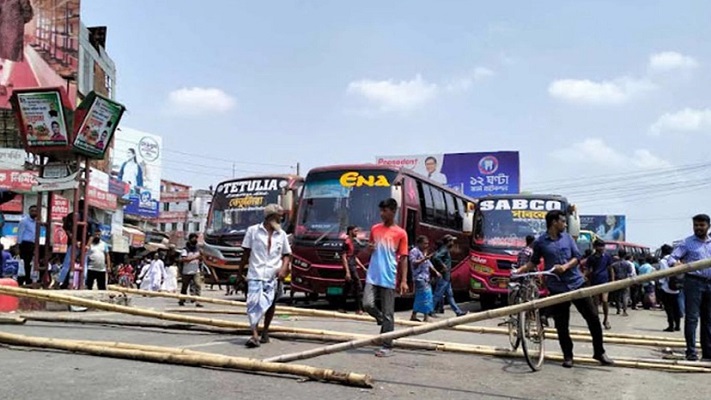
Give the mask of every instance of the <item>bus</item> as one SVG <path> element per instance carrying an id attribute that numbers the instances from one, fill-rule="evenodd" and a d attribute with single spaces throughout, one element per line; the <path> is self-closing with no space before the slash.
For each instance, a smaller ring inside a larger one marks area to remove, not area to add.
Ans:
<path id="1" fill-rule="evenodd" d="M 266 205 L 272 203 L 280 204 L 285 209 L 285 217 L 282 223 L 283 229 L 290 235 L 293 231 L 298 202 L 304 179 L 296 175 L 271 175 L 240 178 L 221 182 L 214 191 L 204 234 L 204 243 L 200 248 L 204 263 L 209 268 L 216 283 L 225 283 L 230 275 L 236 273 L 240 263 L 242 253 L 241 244 L 248 227 L 263 221 L 263 210 Z"/>
<path id="2" fill-rule="evenodd" d="M 474 220 L 474 233 L 471 245 L 470 263 L 471 293 L 474 297 L 478 296 L 483 309 L 493 308 L 498 300 L 506 298 L 511 269 L 516 267 L 518 253 L 525 245 L 525 236 L 530 235 L 538 236 L 546 231 L 545 214 L 552 210 L 560 210 L 565 213 L 568 221 L 568 232 L 577 240 L 580 229 L 579 219 L 575 206 L 571 205 L 565 197 L 557 195 L 518 194 L 520 195 L 492 195 L 480 198 L 477 205 Z"/>
<path id="3" fill-rule="evenodd" d="M 642 257 L 646 257 L 652 254 L 650 248 L 647 246 L 625 242 L 619 241 L 605 241 L 605 252 L 613 256 L 617 256 L 620 250 L 624 250 L 626 254 L 630 255 L 636 260 Z"/>
<path id="4" fill-rule="evenodd" d="M 454 290 L 466 293 L 468 289 L 468 273 L 466 265 L 473 218 L 473 200 L 450 188 L 439 184 L 409 170 L 371 164 L 321 167 L 309 171 L 301 198 L 294 237 L 291 287 L 293 291 L 306 293 L 312 299 L 324 294 L 330 302 L 342 294 L 345 274 L 341 261 L 341 253 L 344 246 L 346 227 L 352 225 L 360 228 L 356 253 L 365 266 L 369 264 L 370 250 L 367 245 L 371 226 L 380 222 L 379 202 L 392 197 L 398 202 L 397 224 L 407 232 L 408 242 L 411 249 L 418 235 L 426 235 L 433 244 L 449 233 L 457 239 L 451 251 L 453 261 L 452 282 Z M 361 270 L 358 278 L 365 281 L 365 271 Z"/>

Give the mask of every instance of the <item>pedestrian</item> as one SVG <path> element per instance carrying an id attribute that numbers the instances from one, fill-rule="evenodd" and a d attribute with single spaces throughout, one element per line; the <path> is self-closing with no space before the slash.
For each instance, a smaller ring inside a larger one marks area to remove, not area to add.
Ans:
<path id="1" fill-rule="evenodd" d="M 580 289 L 586 283 L 578 265 L 581 255 L 574 240 L 566 231 L 566 215 L 560 210 L 548 211 L 545 218 L 547 229 L 534 243 L 532 257 L 526 266 L 512 272 L 517 274 L 536 269 L 542 257 L 544 264 L 544 269 L 559 275 L 556 277 L 546 276 L 546 285 L 551 295 L 566 293 Z M 570 321 L 570 307 L 572 303 L 583 317 L 587 324 L 592 338 L 594 351 L 593 358 L 597 360 L 604 365 L 612 365 L 613 361 L 606 355 L 603 343 L 603 330 L 596 309 L 590 296 L 551 306 L 559 342 L 564 358 L 562 366 L 566 368 L 573 368 L 573 343 L 570 337 L 569 327 Z"/>
<path id="2" fill-rule="evenodd" d="M 339 311 L 345 313 L 346 311 L 346 303 L 349 295 L 352 295 L 356 304 L 356 315 L 363 315 L 362 296 L 363 289 L 361 280 L 358 272 L 358 268 L 365 270 L 365 267 L 356 255 L 355 245 L 357 242 L 357 236 L 360 232 L 359 228 L 355 226 L 348 226 L 346 230 L 346 237 L 341 255 L 341 261 L 345 271 L 345 278 L 343 290 L 341 307 Z"/>
<path id="3" fill-rule="evenodd" d="M 188 295 L 188 289 L 191 285 L 197 289 L 191 293 L 191 295 L 200 296 L 200 284 L 199 280 L 200 268 L 200 264 L 202 257 L 197 245 L 198 241 L 198 235 L 195 233 L 191 233 L 188 237 L 188 241 L 185 247 L 181 252 L 180 262 L 183 264 L 182 273 L 181 295 Z M 179 306 L 184 306 L 186 301 L 182 298 L 179 302 Z M 196 307 L 201 308 L 201 304 L 196 302 Z"/>
<path id="4" fill-rule="evenodd" d="M 612 265 L 615 280 L 617 281 L 636 276 L 636 273 L 634 265 L 631 261 L 630 257 L 624 250 L 620 250 L 618 254 L 618 259 Z M 616 291 L 613 295 L 616 301 L 616 305 L 617 315 L 619 315 L 622 308 L 622 317 L 628 317 L 627 309 L 630 302 L 631 290 L 629 287 Z"/>
<path id="5" fill-rule="evenodd" d="M 37 207 L 33 205 L 29 207 L 28 212 L 21 220 L 18 225 L 18 232 L 17 234 L 19 246 L 19 251 L 20 257 L 23 261 L 25 268 L 25 276 L 17 279 L 20 286 L 33 284 L 31 276 L 35 247 L 37 218 L 38 214 Z M 38 281 L 42 282 L 43 273 Z"/>
<path id="6" fill-rule="evenodd" d="M 363 296 L 363 307 L 377 322 L 381 327 L 381 334 L 393 331 L 396 286 L 401 295 L 409 291 L 407 280 L 408 276 L 408 244 L 406 231 L 395 224 L 395 217 L 398 206 L 396 199 L 389 198 L 379 203 L 381 223 L 374 225 L 371 229 L 369 242 L 372 252 L 366 278 L 366 283 Z M 393 347 L 392 340 L 387 340 L 382 343 L 382 347 L 374 353 L 378 357 L 388 357 L 393 355 Z"/>
<path id="7" fill-rule="evenodd" d="M 683 291 L 685 298 L 685 324 L 684 331 L 687 348 L 686 353 L 686 359 L 690 361 L 698 361 L 696 346 L 696 331 L 700 321 L 700 341 L 702 352 L 702 359 L 711 361 L 711 267 L 685 274 Z M 694 235 L 688 237 L 678 244 L 667 261 L 670 267 L 679 262 L 688 263 L 711 258 L 711 239 L 708 234 L 711 220 L 707 214 L 698 214 L 692 218 Z"/>
<path id="8" fill-rule="evenodd" d="M 668 326 L 664 331 L 669 332 L 680 331 L 680 323 L 681 317 L 678 300 L 679 290 L 670 286 L 670 278 L 663 278 L 659 281 L 661 288 L 661 298 L 667 318 Z M 661 246 L 661 255 L 662 257 L 659 262 L 659 270 L 662 271 L 669 269 L 669 261 L 673 248 L 667 244 Z"/>
<path id="9" fill-rule="evenodd" d="M 429 322 L 429 317 L 434 308 L 432 291 L 430 283 L 430 277 L 432 273 L 440 277 L 440 274 L 434 267 L 430 260 L 434 254 L 428 252 L 429 244 L 429 240 L 426 236 L 422 235 L 417 237 L 416 242 L 416 246 L 410 250 L 409 259 L 412 270 L 412 275 L 415 286 L 415 296 L 411 318 L 412 321 L 422 322 L 417 317 L 417 313 L 422 313 L 424 316 L 424 322 Z"/>
<path id="10" fill-rule="evenodd" d="M 165 273 L 164 261 L 163 263 L 160 253 L 157 250 L 153 255 L 153 260 L 144 266 L 139 277 L 141 279 L 140 290 L 156 291 L 160 291 Z"/>
<path id="11" fill-rule="evenodd" d="M 596 239 L 593 243 L 594 252 L 587 258 L 586 267 L 586 275 L 591 286 L 606 284 L 614 280 L 614 272 L 612 267 L 613 261 L 612 257 L 604 251 L 605 247 L 605 243 L 601 239 Z M 611 329 L 611 325 L 609 321 L 609 293 L 604 293 L 594 297 L 596 309 L 599 313 L 599 305 L 602 304 L 603 313 L 604 317 L 603 322 L 604 329 Z"/>
<path id="12" fill-rule="evenodd" d="M 255 348 L 270 342 L 268 331 L 275 312 L 277 295 L 281 293 L 283 280 L 289 275 L 291 250 L 287 235 L 282 229 L 281 224 L 284 211 L 280 205 L 270 204 L 264 208 L 264 222 L 248 227 L 242 245 L 243 253 L 237 276 L 241 278 L 244 267 L 248 265 L 247 280 L 247 312 L 252 334 L 245 345 L 249 348 Z M 258 331 L 258 326 L 261 318 L 265 318 L 261 335 Z"/>
<path id="13" fill-rule="evenodd" d="M 96 281 L 99 290 L 106 290 L 107 270 L 111 268 L 110 262 L 110 258 L 107 247 L 101 240 L 101 233 L 97 231 L 93 236 L 91 242 L 87 247 L 87 263 L 86 286 L 86 290 L 93 290 L 94 281 Z"/>
<path id="14" fill-rule="evenodd" d="M 644 309 L 648 310 L 655 306 L 656 301 L 655 294 L 655 282 L 653 281 L 651 282 L 646 282 L 640 286 L 641 301 Z M 640 258 L 641 263 L 639 270 L 639 276 L 649 274 L 655 272 L 653 265 L 652 267 L 653 258 L 652 256 L 648 256 L 644 258 Z"/>
<path id="15" fill-rule="evenodd" d="M 443 313 L 444 303 L 445 296 L 451 308 L 457 317 L 462 316 L 468 313 L 462 310 L 455 301 L 451 281 L 452 260 L 450 251 L 454 244 L 456 239 L 453 235 L 446 234 L 442 240 L 442 244 L 435 253 L 432 259 L 434 264 L 438 266 L 437 270 L 441 271 L 441 279 L 438 280 L 434 295 L 435 310 L 440 313 Z"/>

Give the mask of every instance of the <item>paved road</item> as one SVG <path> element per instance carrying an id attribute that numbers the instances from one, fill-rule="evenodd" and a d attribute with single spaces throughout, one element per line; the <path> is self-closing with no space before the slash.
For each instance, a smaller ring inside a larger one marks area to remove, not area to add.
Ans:
<path id="1" fill-rule="evenodd" d="M 399 350 L 394 358 L 377 359 L 369 348 L 326 356 L 300 362 L 309 365 L 371 374 L 376 380 L 375 388 L 367 390 L 314 382 L 301 382 L 297 379 L 104 358 L 50 351 L 0 348 L 0 375 L 2 379 L 1 399 L 65 399 L 70 396 L 77 399 L 117 400 L 146 399 L 194 400 L 202 398 L 229 399 L 237 398 L 268 399 L 286 398 L 300 400 L 385 398 L 392 399 L 439 398 L 462 399 L 577 399 L 604 396 L 610 399 L 665 399 L 669 398 L 708 399 L 708 375 L 670 373 L 620 368 L 580 366 L 568 371 L 555 363 L 547 363 L 541 372 L 531 374 L 524 361 L 447 353 Z M 243 345 L 246 338 L 220 334 L 88 325 L 53 324 L 33 322 L 23 326 L 0 326 L 1 331 L 37 336 L 73 339 L 106 340 L 189 348 L 202 351 L 260 358 L 312 348 L 317 344 L 277 340 L 257 350 L 246 350 Z M 662 311 L 636 311 L 628 318 L 612 316 L 613 331 L 682 338 L 681 333 L 665 334 L 661 331 L 666 322 Z M 304 317 L 280 316 L 275 324 L 363 333 L 377 333 L 375 324 Z M 471 334 L 439 330 L 421 337 L 471 344 L 507 346 L 506 336 Z M 658 348 L 610 346 L 607 353 L 613 356 L 658 357 Z M 164 299 L 134 298 L 134 305 L 161 310 L 174 307 L 176 302 Z M 136 319 L 132 317 L 100 312 L 81 313 L 85 317 Z M 590 355 L 592 351 L 590 344 L 580 343 L 576 345 L 576 355 Z M 584 329 L 583 321 L 573 311 L 573 329 Z M 246 321 L 246 316 L 213 316 L 211 317 Z M 549 340 L 549 351 L 560 352 L 557 343 Z M 398 317 L 405 318 L 410 313 L 401 310 Z M 487 321 L 484 325 L 495 326 L 499 321 Z M 465 306 L 473 310 L 478 306 L 470 303 Z"/>

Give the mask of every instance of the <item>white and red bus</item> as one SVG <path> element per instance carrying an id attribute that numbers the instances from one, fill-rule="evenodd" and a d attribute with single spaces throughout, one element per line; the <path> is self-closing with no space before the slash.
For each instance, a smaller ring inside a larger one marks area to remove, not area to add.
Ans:
<path id="1" fill-rule="evenodd" d="M 636 260 L 642 257 L 646 257 L 651 254 L 650 247 L 646 246 L 627 242 L 617 241 L 605 241 L 605 252 L 613 256 L 617 256 L 619 254 L 620 250 L 624 250 L 627 255 L 631 255 Z"/>
<path id="2" fill-rule="evenodd" d="M 263 210 L 266 205 L 272 203 L 280 204 L 284 209 L 286 214 L 283 223 L 283 229 L 288 233 L 292 233 L 295 223 L 298 202 L 304 178 L 296 175 L 272 175 L 241 178 L 220 182 L 214 192 L 204 235 L 204 245 L 200 247 L 205 263 L 219 282 L 224 282 L 238 269 L 242 253 L 241 244 L 248 227 L 263 221 Z"/>
<path id="3" fill-rule="evenodd" d="M 452 282 L 455 291 L 466 292 L 469 286 L 469 275 L 467 260 L 471 235 L 473 199 L 406 169 L 367 164 L 359 165 L 331 166 L 313 169 L 307 175 L 300 203 L 293 243 L 293 254 L 291 287 L 293 291 L 304 292 L 314 297 L 325 294 L 329 299 L 342 294 L 345 272 L 341 263 L 341 254 L 344 244 L 346 227 L 352 225 L 360 228 L 359 242 L 366 245 L 371 226 L 380 222 L 379 202 L 391 197 L 397 200 L 399 206 L 395 222 L 407 232 L 409 246 L 413 246 L 418 235 L 426 235 L 433 244 L 447 234 L 454 235 L 457 239 L 451 253 L 453 261 Z M 367 267 L 370 252 L 367 246 L 358 246 L 357 255 Z M 360 279 L 365 280 L 365 271 L 360 271 Z"/>
<path id="4" fill-rule="evenodd" d="M 482 308 L 486 309 L 494 307 L 497 299 L 506 298 L 511 269 L 516 267 L 518 253 L 525 245 L 525 236 L 532 235 L 536 237 L 546 231 L 545 214 L 553 209 L 564 211 L 568 219 L 568 231 L 576 240 L 580 230 L 579 218 L 574 206 L 564 197 L 556 195 L 519 194 L 521 195 L 494 195 L 480 198 L 476 207 L 473 240 L 471 244 L 470 266 L 471 278 L 471 293 L 479 296 Z"/>

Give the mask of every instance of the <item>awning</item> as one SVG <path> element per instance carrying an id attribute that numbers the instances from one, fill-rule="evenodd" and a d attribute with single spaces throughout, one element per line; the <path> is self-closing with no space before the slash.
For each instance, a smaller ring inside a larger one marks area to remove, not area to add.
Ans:
<path id="1" fill-rule="evenodd" d="M 129 238 L 129 242 L 131 247 L 143 247 L 145 241 L 145 237 L 146 237 L 145 233 L 138 229 L 131 227 L 127 226 L 123 226 L 123 230 L 124 234 L 127 234 Z"/>

